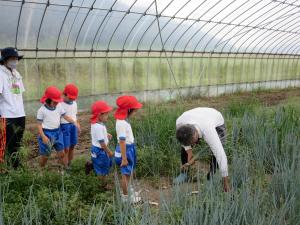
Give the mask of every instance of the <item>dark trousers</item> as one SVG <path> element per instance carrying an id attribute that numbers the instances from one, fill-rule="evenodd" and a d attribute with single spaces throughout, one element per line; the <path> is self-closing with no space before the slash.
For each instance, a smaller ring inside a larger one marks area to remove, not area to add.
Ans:
<path id="1" fill-rule="evenodd" d="M 207 177 L 208 181 L 210 179 L 212 175 L 216 173 L 216 169 L 219 168 L 217 161 L 214 155 L 212 155 L 210 161 L 210 170 L 208 174 L 207 173 Z M 226 130 L 225 125 L 220 125 L 222 126 L 216 127 L 216 130 L 223 146 L 225 146 L 224 145 L 226 141 Z M 181 151 L 181 161 L 182 165 L 183 165 L 188 162 L 188 156 L 184 148 L 182 146 Z"/>
<path id="2" fill-rule="evenodd" d="M 25 128 L 25 117 L 20 117 L 18 118 L 7 118 L 6 121 L 6 153 L 8 158 L 7 162 L 16 169 L 20 164 L 20 161 L 18 152 L 20 147 L 24 132 Z"/>

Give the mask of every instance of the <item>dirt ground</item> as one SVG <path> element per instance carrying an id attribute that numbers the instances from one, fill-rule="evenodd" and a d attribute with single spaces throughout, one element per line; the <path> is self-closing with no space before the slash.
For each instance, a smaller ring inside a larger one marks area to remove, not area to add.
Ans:
<path id="1" fill-rule="evenodd" d="M 253 98 L 255 98 L 266 106 L 276 105 L 282 103 L 292 97 L 300 97 L 300 88 L 296 89 L 278 90 L 262 92 L 242 93 L 209 98 L 210 97 L 203 97 L 195 99 L 191 99 L 184 102 L 184 108 L 190 108 L 200 106 L 215 107 L 213 108 L 220 109 L 225 108 L 227 104 L 233 100 L 243 100 Z M 164 198 L 170 198 L 170 188 L 172 188 L 172 179 L 163 177 L 158 181 L 154 183 L 152 181 L 143 179 L 135 182 L 136 189 L 141 191 L 141 195 L 144 200 L 148 200 L 152 202 L 159 202 L 159 199 Z M 81 125 L 81 133 L 79 137 L 79 143 L 76 147 L 75 152 L 75 158 L 83 155 L 87 156 L 89 154 L 90 142 L 90 125 L 89 120 L 90 116 L 88 112 L 84 112 L 79 114 L 78 118 Z M 31 168 L 38 168 L 38 147 L 36 138 L 37 134 L 36 122 L 34 117 L 27 117 L 26 126 L 26 131 L 34 137 L 27 140 L 27 146 L 32 146 L 32 151 L 30 154 L 28 164 Z M 52 155 L 48 163 L 49 167 L 57 168 L 58 164 L 55 155 Z M 199 162 L 194 166 L 200 168 L 204 173 L 208 172 L 209 166 L 203 162 Z M 177 188 L 188 190 L 191 194 L 196 187 L 196 184 L 192 185 L 183 185 Z M 171 107 L 178 103 L 175 102 L 168 102 L 170 103 L 159 104 L 158 107 Z"/>

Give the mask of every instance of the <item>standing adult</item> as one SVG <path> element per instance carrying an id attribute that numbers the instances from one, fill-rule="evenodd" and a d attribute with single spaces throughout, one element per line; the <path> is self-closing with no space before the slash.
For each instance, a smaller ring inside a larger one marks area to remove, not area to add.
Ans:
<path id="1" fill-rule="evenodd" d="M 8 155 L 7 162 L 16 169 L 20 163 L 18 151 L 19 150 L 25 127 L 25 113 L 23 99 L 22 95 L 25 90 L 24 87 L 21 76 L 17 70 L 18 62 L 24 57 L 19 55 L 17 49 L 10 47 L 8 47 L 1 50 L 0 67 L 0 114 L 1 120 L 0 128 L 5 126 L 5 130 L 1 128 L 0 136 L 2 149 L 0 149 L 0 158 L 3 154 L 2 153 L 4 152 L 3 145 L 4 142 L 6 147 L 5 146 L 7 157 Z M 0 163 L 4 159 L 0 160 Z"/>

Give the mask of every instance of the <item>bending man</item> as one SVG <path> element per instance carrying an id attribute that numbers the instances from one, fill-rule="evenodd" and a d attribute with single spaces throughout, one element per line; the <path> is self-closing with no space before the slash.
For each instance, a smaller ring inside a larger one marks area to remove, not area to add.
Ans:
<path id="1" fill-rule="evenodd" d="M 182 146 L 181 151 L 181 156 L 182 168 L 187 168 L 194 163 L 195 159 L 193 155 L 192 149 L 195 144 L 199 143 L 200 138 L 203 138 L 210 147 L 213 154 L 210 164 L 210 171 L 207 175 L 208 181 L 216 171 L 217 167 L 219 167 L 221 174 L 223 178 L 223 186 L 225 192 L 229 191 L 228 176 L 228 172 L 227 157 L 224 150 L 223 145 L 225 143 L 226 135 L 226 131 L 224 123 L 224 118 L 220 112 L 212 108 L 199 107 L 185 112 L 176 120 L 176 139 L 180 142 Z"/>

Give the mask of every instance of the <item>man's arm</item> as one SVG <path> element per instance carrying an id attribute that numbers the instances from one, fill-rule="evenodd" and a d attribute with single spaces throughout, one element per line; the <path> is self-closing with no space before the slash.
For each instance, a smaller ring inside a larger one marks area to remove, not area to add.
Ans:
<path id="1" fill-rule="evenodd" d="M 211 150 L 216 158 L 218 164 L 220 169 L 221 174 L 223 178 L 223 187 L 225 192 L 227 192 L 229 191 L 228 170 L 227 157 L 226 155 L 220 139 L 216 130 L 214 129 L 216 128 L 209 128 L 211 129 L 207 129 L 204 136 L 204 139 L 207 143 L 210 146 Z"/>

